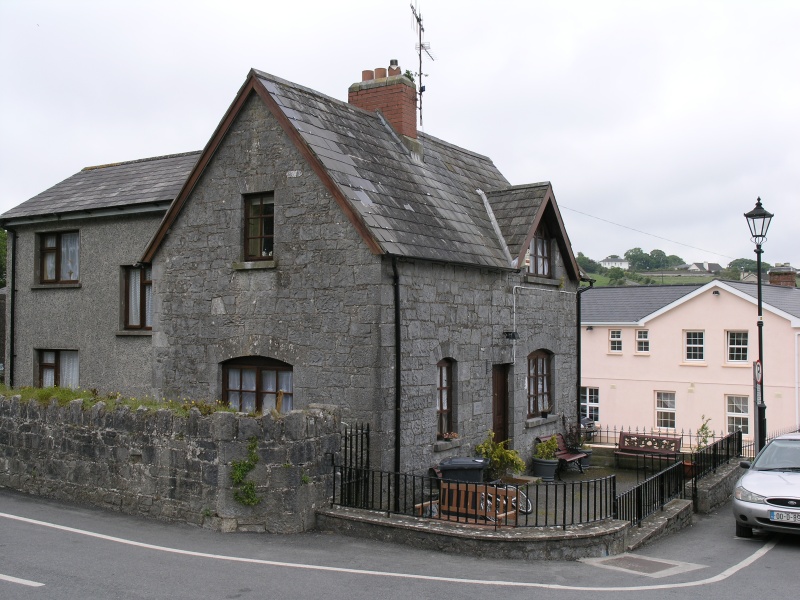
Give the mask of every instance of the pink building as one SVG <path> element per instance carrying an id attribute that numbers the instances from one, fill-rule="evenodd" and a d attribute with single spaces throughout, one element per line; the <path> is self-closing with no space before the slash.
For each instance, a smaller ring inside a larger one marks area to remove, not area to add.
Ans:
<path id="1" fill-rule="evenodd" d="M 650 428 L 670 433 L 696 431 L 705 417 L 710 418 L 709 427 L 718 434 L 741 428 L 746 438 L 753 435 L 754 404 L 753 363 L 758 357 L 757 308 L 757 288 L 755 284 L 715 280 L 705 285 L 618 287 L 596 288 L 582 294 L 582 409 L 604 428 Z M 768 433 L 800 424 L 800 289 L 783 285 L 763 285 L 764 390 Z"/>

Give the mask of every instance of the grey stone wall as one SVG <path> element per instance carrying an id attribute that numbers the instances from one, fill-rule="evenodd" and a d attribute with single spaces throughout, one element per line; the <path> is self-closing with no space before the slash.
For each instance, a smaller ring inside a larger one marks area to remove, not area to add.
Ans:
<path id="1" fill-rule="evenodd" d="M 14 370 L 14 386 L 38 385 L 37 349 L 77 350 L 79 358 L 79 383 L 83 389 L 96 388 L 103 392 L 118 392 L 128 396 L 143 396 L 153 394 L 151 341 L 149 332 L 127 332 L 122 330 L 122 284 L 121 267 L 135 264 L 141 257 L 144 247 L 155 232 L 163 214 L 159 212 L 148 215 L 46 222 L 18 228 L 15 310 L 16 314 Z M 74 230 L 80 232 L 80 286 L 37 286 L 36 271 L 36 233 Z M 11 361 L 7 356 L 6 368 Z"/>
<path id="2" fill-rule="evenodd" d="M 195 407 L 186 418 L 167 410 L 149 411 L 99 403 L 85 410 L 80 399 L 60 408 L 55 401 L 44 407 L 35 401 L 25 402 L 18 397 L 0 397 L 0 485 L 32 494 L 90 504 L 130 513 L 197 524 L 219 530 L 289 533 L 313 528 L 316 509 L 324 506 L 330 486 L 330 455 L 340 449 L 340 413 L 335 407 L 318 405 L 275 418 L 271 415 L 256 418 L 221 411 L 204 417 Z M 263 499 L 254 507 L 243 506 L 234 499 L 230 475 L 232 462 L 246 460 L 248 441 L 255 436 L 259 460 L 247 478 L 255 482 L 257 495 Z"/>

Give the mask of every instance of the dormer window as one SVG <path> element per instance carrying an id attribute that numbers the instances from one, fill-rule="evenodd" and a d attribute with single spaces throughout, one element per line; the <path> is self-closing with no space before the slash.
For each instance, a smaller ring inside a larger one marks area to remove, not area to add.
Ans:
<path id="1" fill-rule="evenodd" d="M 528 273 L 534 276 L 552 278 L 551 249 L 551 237 L 546 227 L 543 223 L 536 231 L 530 245 L 529 252 L 529 256 Z"/>

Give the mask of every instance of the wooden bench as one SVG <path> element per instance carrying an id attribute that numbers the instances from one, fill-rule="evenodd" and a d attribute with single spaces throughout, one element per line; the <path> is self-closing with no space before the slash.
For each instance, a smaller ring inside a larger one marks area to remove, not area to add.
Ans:
<path id="1" fill-rule="evenodd" d="M 439 499 L 426 501 L 415 505 L 415 515 L 437 517 L 443 520 L 465 523 L 488 524 L 500 524 L 507 519 L 516 519 L 516 511 L 512 506 L 512 501 L 517 495 L 517 490 L 513 486 L 509 487 L 472 483 L 449 481 L 441 481 Z M 491 501 L 486 500 L 491 495 Z"/>
<path id="2" fill-rule="evenodd" d="M 647 456 L 663 458 L 676 458 L 680 454 L 681 438 L 648 434 L 632 433 L 621 432 L 619 437 L 618 448 L 614 453 L 615 457 L 615 464 L 617 464 L 619 457 L 632 457 Z"/>
<path id="3" fill-rule="evenodd" d="M 583 473 L 581 459 L 586 458 L 587 454 L 578 450 L 573 450 L 568 448 L 562 434 L 560 432 L 555 434 L 558 444 L 558 448 L 555 455 L 561 465 L 567 466 L 572 463 L 577 464 L 578 467 L 581 473 Z M 553 435 L 537 438 L 537 443 L 547 442 Z"/>

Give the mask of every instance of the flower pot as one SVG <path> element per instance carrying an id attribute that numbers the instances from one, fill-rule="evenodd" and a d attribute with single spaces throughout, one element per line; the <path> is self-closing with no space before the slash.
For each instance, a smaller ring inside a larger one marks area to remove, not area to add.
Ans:
<path id="1" fill-rule="evenodd" d="M 581 468 L 585 468 L 590 466 L 593 449 L 579 449 L 579 452 L 585 453 L 587 455 L 580 459 Z"/>
<path id="2" fill-rule="evenodd" d="M 558 460 L 539 459 L 534 457 L 532 460 L 532 474 L 537 477 L 539 477 L 546 482 L 552 482 L 554 481 L 559 462 Z"/>

